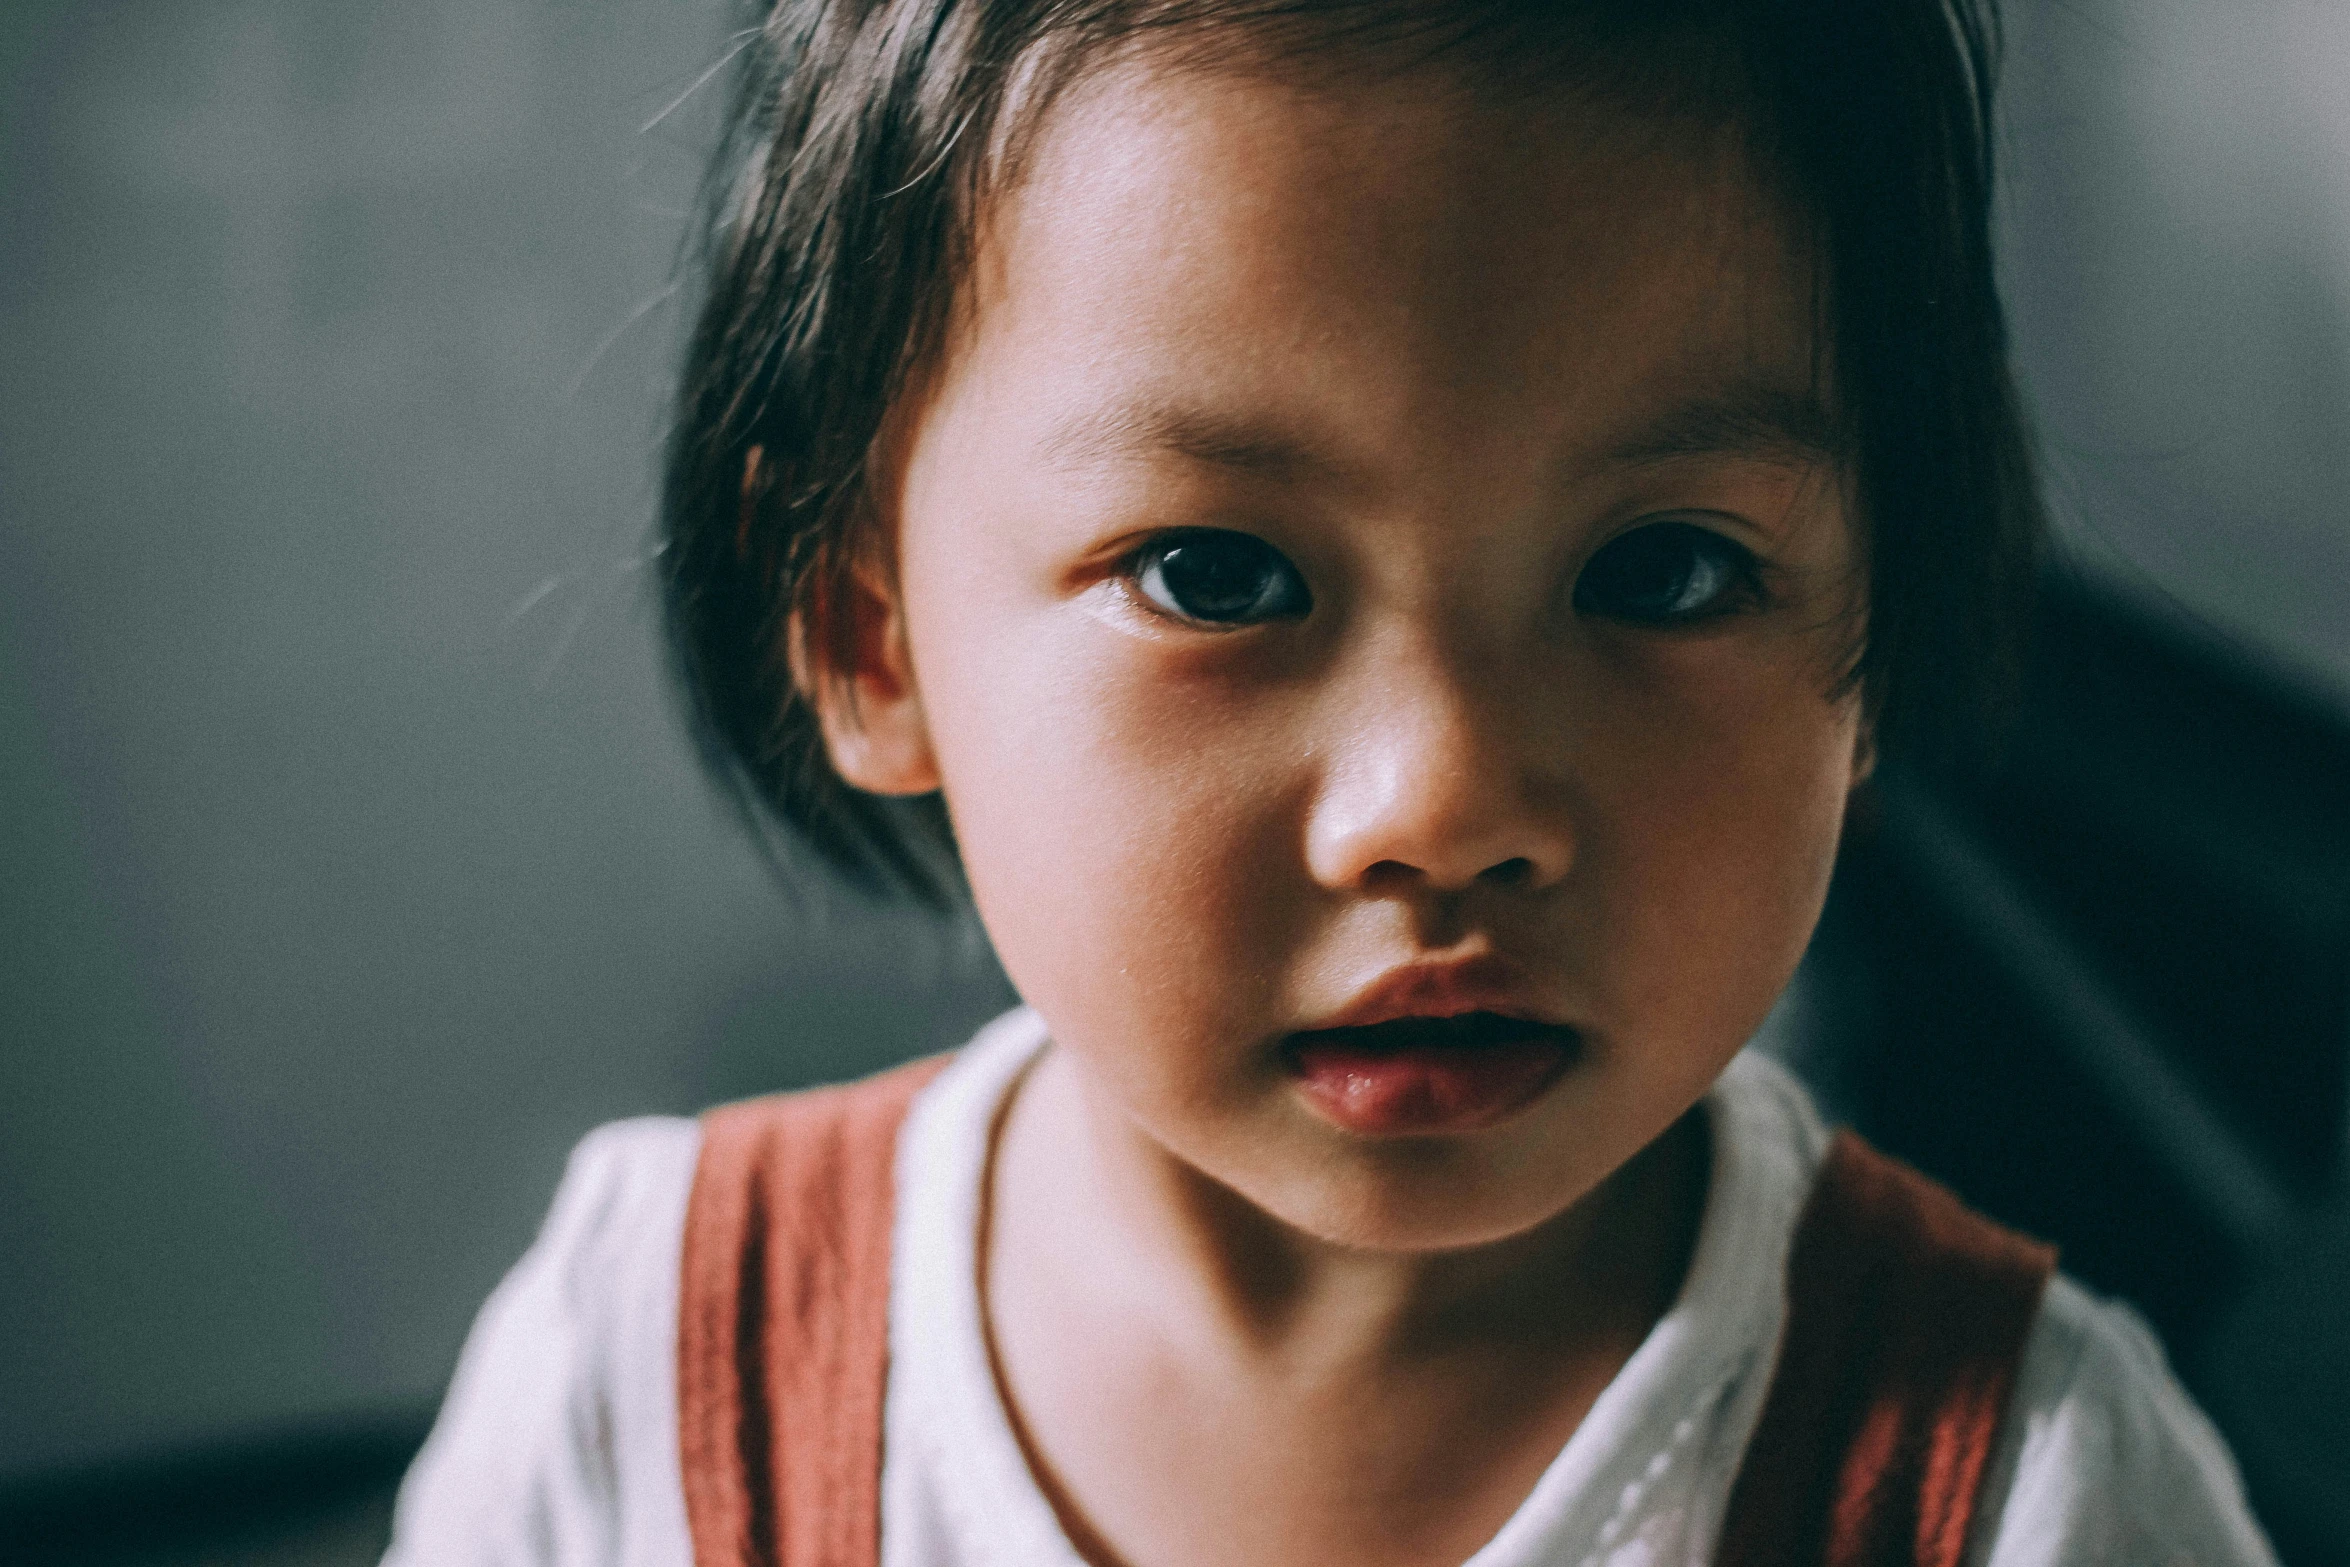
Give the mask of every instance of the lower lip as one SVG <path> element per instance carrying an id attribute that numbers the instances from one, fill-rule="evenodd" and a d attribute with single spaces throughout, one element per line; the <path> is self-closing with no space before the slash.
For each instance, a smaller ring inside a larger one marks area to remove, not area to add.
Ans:
<path id="1" fill-rule="evenodd" d="M 1334 1030 L 1294 1037 L 1287 1051 L 1287 1064 L 1304 1097 L 1323 1116 L 1346 1131 L 1373 1136 L 1443 1135 L 1477 1131 L 1507 1119 L 1540 1097 L 1570 1065 L 1576 1052 L 1572 1031 L 1546 1028 L 1527 1037 L 1474 1044 L 1363 1044 L 1347 1037 L 1355 1030 Z"/>

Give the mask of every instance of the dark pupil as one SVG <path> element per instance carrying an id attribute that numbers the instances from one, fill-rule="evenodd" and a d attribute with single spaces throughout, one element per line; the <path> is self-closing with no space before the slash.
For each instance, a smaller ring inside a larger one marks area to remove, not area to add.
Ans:
<path id="1" fill-rule="evenodd" d="M 1239 618 L 1257 607 L 1266 594 L 1273 564 L 1266 548 L 1242 537 L 1190 539 L 1166 549 L 1159 562 L 1167 592 L 1185 612 L 1205 620 Z"/>
<path id="2" fill-rule="evenodd" d="M 1613 542 L 1588 564 L 1583 588 L 1590 601 L 1610 613 L 1638 617 L 1666 617 L 1681 607 L 1701 563 L 1686 529 L 1664 526 L 1645 528 Z"/>

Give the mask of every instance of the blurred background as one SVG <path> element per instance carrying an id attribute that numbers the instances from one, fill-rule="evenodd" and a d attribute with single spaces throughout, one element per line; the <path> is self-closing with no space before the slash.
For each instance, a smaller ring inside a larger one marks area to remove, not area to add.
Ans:
<path id="1" fill-rule="evenodd" d="M 287 0 L 12 0 L 0 13 L 0 1555 L 3 1560 L 356 1564 L 380 1551 L 390 1496 L 480 1299 L 529 1239 L 571 1142 L 597 1122 L 845 1074 L 955 1041 L 1010 997 L 973 932 L 776 886 L 698 779 L 662 686 L 645 557 L 681 226 L 710 136 L 730 12 L 715 0 L 417 0 L 392 8 Z M 2295 1567 L 2350 1555 L 2350 350 L 2350 10 L 2328 0 L 2012 0 L 2003 264 L 2065 538 L 2017 745 L 1997 776 L 1964 784 L 1889 778 L 1857 825 L 1819 943 L 1769 1034 L 1841 1114 L 2000 1215 L 2061 1241 L 2074 1272 L 2139 1306 L 2237 1447 L 2263 1514 Z"/>

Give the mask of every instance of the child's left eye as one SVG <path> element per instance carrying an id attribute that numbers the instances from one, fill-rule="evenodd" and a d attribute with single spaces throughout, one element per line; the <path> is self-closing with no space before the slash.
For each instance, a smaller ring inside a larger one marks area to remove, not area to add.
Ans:
<path id="1" fill-rule="evenodd" d="M 1154 606 L 1183 620 L 1228 627 L 1302 615 L 1311 607 L 1311 596 L 1300 573 L 1276 548 L 1251 535 L 1222 529 L 1185 529 L 1160 536 L 1141 548 L 1129 569 L 1136 590 Z"/>
<path id="2" fill-rule="evenodd" d="M 1579 612 L 1636 625 L 1666 627 L 1693 623 L 1732 611 L 1759 595 L 1759 563 L 1752 552 L 1722 534 L 1690 522 L 1669 519 L 1634 528 L 1603 545 L 1585 565 L 1574 587 L 1573 602 Z"/>

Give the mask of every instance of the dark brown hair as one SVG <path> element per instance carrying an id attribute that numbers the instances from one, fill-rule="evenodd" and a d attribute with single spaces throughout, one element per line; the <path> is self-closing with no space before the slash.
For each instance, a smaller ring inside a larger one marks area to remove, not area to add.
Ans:
<path id="1" fill-rule="evenodd" d="M 705 758 L 766 844 L 786 849 L 796 839 L 856 881 L 947 902 L 960 882 L 950 832 L 938 799 L 885 800 L 848 787 L 830 768 L 811 704 L 791 678 L 786 635 L 796 613 L 820 645 L 866 516 L 868 456 L 906 377 L 938 350 L 981 200 L 1058 84 L 1113 50 L 1162 49 L 1273 69 L 1447 70 L 1473 90 L 1586 92 L 1636 111 L 1730 113 L 1826 261 L 1817 317 L 1869 548 L 1868 616 L 1853 671 L 1886 756 L 1944 763 L 1972 748 L 2016 657 L 2041 529 L 2041 509 L 2008 362 L 1990 242 L 1996 20 L 1989 0 L 775 0 L 744 30 L 728 136 L 713 167 L 698 262 L 708 278 L 678 392 L 662 498 L 664 604 L 674 660 Z"/>

